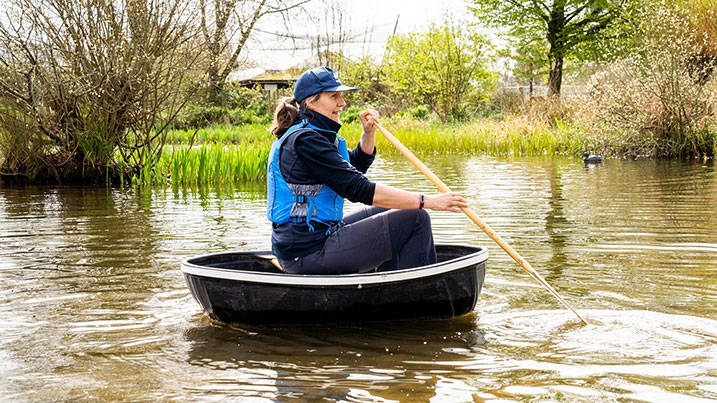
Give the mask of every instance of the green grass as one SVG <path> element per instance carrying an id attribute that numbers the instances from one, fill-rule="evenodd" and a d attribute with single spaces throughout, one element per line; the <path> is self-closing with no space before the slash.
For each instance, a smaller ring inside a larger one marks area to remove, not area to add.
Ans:
<path id="1" fill-rule="evenodd" d="M 272 136 L 269 132 L 268 126 L 255 124 L 247 124 L 234 126 L 224 125 L 214 125 L 210 127 L 193 130 L 178 130 L 170 131 L 167 136 L 166 142 L 173 145 L 184 144 L 201 144 L 211 142 L 217 142 L 227 144 L 242 144 L 259 142 L 260 143 L 270 140 Z"/>
<path id="2" fill-rule="evenodd" d="M 444 154 L 484 154 L 500 156 L 505 155 L 546 155 L 569 154 L 578 155 L 588 148 L 590 142 L 579 129 L 559 122 L 554 125 L 538 124 L 519 118 L 498 121 L 486 120 L 462 124 L 443 124 L 410 119 L 384 120 L 383 125 L 408 148 L 417 155 Z M 216 126 L 195 131 L 174 131 L 169 133 L 167 139 L 168 144 L 155 168 L 158 178 L 166 178 L 174 185 L 189 186 L 230 184 L 236 182 L 260 182 L 265 180 L 267 158 L 273 138 L 265 125 L 242 125 L 238 126 Z M 341 131 L 351 147 L 357 143 L 361 134 L 361 124 L 346 124 Z M 377 146 L 382 154 L 399 153 L 377 131 Z"/>
<path id="3" fill-rule="evenodd" d="M 174 147 L 165 151 L 157 166 L 158 171 L 162 176 L 166 176 L 173 184 L 189 185 L 200 184 L 222 184 L 240 181 L 261 181 L 265 178 L 266 164 L 271 144 L 266 142 L 249 143 L 238 145 L 211 142 L 194 147 Z"/>
<path id="4" fill-rule="evenodd" d="M 533 155 L 578 155 L 591 146 L 590 141 L 580 129 L 560 122 L 553 125 L 537 124 L 518 118 L 502 121 L 484 120 L 461 124 L 445 124 L 409 121 L 386 122 L 382 125 L 415 154 L 466 154 L 470 155 L 483 154 L 499 156 L 512 155 L 524 156 Z M 342 128 L 343 135 L 351 143 L 357 141 L 360 135 L 360 125 Z M 382 153 L 399 153 L 378 133 L 377 142 Z"/>

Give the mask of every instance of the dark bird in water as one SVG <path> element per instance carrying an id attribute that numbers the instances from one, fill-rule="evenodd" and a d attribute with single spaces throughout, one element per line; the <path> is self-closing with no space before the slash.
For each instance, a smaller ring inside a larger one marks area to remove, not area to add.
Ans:
<path id="1" fill-rule="evenodd" d="M 602 161 L 602 156 L 590 154 L 586 152 L 582 154 L 582 161 L 585 163 L 601 163 Z"/>

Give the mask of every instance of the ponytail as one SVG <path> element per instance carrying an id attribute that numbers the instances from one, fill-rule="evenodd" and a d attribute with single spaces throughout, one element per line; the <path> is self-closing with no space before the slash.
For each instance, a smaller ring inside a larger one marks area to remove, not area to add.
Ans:
<path id="1" fill-rule="evenodd" d="M 273 135 L 278 139 L 299 119 L 299 105 L 294 97 L 288 97 L 280 100 L 275 110 L 274 117 L 270 130 Z"/>
<path id="2" fill-rule="evenodd" d="M 308 111 L 307 105 L 318 100 L 321 94 L 317 93 L 301 101 L 301 103 L 297 102 L 294 97 L 287 97 L 280 100 L 274 112 L 274 118 L 270 130 L 273 135 L 279 140 L 289 128 L 298 122 L 300 114 L 300 111 Z"/>

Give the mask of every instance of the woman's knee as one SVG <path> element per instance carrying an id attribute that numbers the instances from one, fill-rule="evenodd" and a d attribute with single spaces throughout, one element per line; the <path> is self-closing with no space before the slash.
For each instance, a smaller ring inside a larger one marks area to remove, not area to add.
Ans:
<path id="1" fill-rule="evenodd" d="M 417 209 L 419 210 L 412 210 L 416 212 L 416 216 L 415 221 L 416 226 L 425 227 L 431 228 L 431 220 L 430 215 L 426 210 L 422 209 Z"/>
<path id="2" fill-rule="evenodd" d="M 430 221 L 430 215 L 427 210 L 423 209 L 417 209 L 419 210 L 415 210 L 418 214 L 420 220 Z"/>
<path id="3" fill-rule="evenodd" d="M 420 209 L 415 209 L 413 210 L 392 210 L 388 213 L 389 225 L 393 229 L 403 228 L 407 230 L 418 230 L 416 229 L 430 230 L 431 226 L 431 221 L 430 216 L 426 210 Z"/>

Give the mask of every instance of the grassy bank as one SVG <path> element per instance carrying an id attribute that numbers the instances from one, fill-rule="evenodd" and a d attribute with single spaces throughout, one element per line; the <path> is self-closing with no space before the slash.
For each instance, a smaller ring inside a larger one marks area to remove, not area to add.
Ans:
<path id="1" fill-rule="evenodd" d="M 515 155 L 521 156 L 532 155 L 578 155 L 590 148 L 590 141 L 576 128 L 560 124 L 552 126 L 542 123 L 538 124 L 517 118 L 510 120 L 497 121 L 486 119 L 467 123 L 449 124 L 411 120 L 386 121 L 384 126 L 408 148 L 417 154 L 467 154 L 471 155 L 482 154 L 498 156 Z M 378 134 L 378 143 L 382 153 L 399 153 Z M 357 139 L 360 132 L 360 127 L 352 127 L 348 132 Z"/>
<path id="2" fill-rule="evenodd" d="M 517 118 L 503 121 L 486 120 L 448 125 L 437 122 L 406 118 L 402 119 L 383 119 L 384 126 L 417 155 L 445 154 L 468 155 L 484 154 L 491 155 L 578 155 L 597 146 L 577 128 L 560 124 L 553 125 L 537 124 L 526 119 Z M 207 184 L 225 184 L 240 181 L 258 182 L 265 179 L 266 163 L 273 138 L 265 125 L 239 125 L 235 126 L 216 126 L 195 131 L 174 131 L 168 135 L 166 148 L 156 168 L 157 178 L 166 178 L 175 185 L 189 186 Z M 351 145 L 356 144 L 361 135 L 361 126 L 355 123 L 345 125 L 340 132 Z M 377 132 L 377 146 L 382 154 L 394 154 L 399 153 Z"/>

